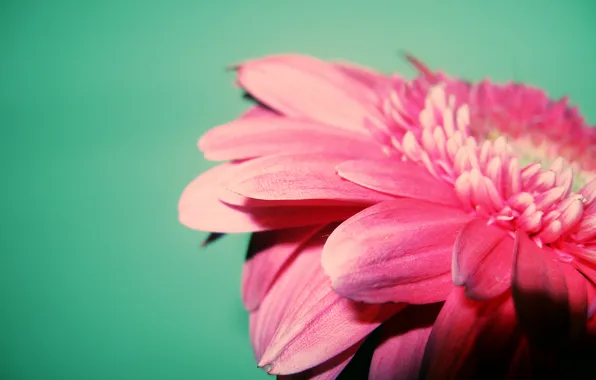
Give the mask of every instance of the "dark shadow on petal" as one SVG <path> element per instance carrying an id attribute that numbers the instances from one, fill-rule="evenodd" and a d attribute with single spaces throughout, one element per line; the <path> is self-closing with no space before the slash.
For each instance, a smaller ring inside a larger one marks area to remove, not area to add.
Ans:
<path id="1" fill-rule="evenodd" d="M 251 94 L 243 90 L 242 95 L 242 99 L 256 106 L 262 107 L 263 108 L 272 112 L 278 113 L 278 112 L 261 102 Z"/>
<path id="2" fill-rule="evenodd" d="M 257 254 L 262 251 L 273 246 L 277 241 L 275 238 L 277 233 L 274 231 L 264 231 L 262 232 L 258 232 L 252 233 L 249 242 L 247 249 L 246 256 L 246 262 L 252 258 Z"/>
<path id="3" fill-rule="evenodd" d="M 279 380 L 307 380 L 312 378 L 318 375 L 331 370 L 335 367 L 341 365 L 345 361 L 349 359 L 355 352 L 359 352 L 362 348 L 361 342 L 358 343 L 336 356 L 319 365 L 315 367 L 302 372 L 296 374 L 286 375 L 278 375 L 277 378 Z M 357 355 L 350 361 L 351 362 L 355 359 Z M 352 379 L 352 377 L 348 377 L 350 378 L 345 379 Z M 339 378 L 337 379 L 341 378 L 341 373 Z M 366 379 L 366 377 L 361 379 Z"/>
<path id="4" fill-rule="evenodd" d="M 558 349 L 550 351 L 535 349 L 532 366 L 535 378 L 572 379 L 578 379 L 590 377 L 589 374 L 594 372 L 594 358 L 596 358 L 596 330 L 593 329 L 587 332 L 579 339 Z M 596 320 L 588 322 L 590 324 L 596 324 Z"/>
<path id="5" fill-rule="evenodd" d="M 369 370 L 373 354 L 377 344 L 380 333 L 380 326 L 368 336 L 354 357 L 337 378 L 339 380 L 364 380 L 368 379 Z"/>
<path id="6" fill-rule="evenodd" d="M 523 297 L 524 308 L 525 314 L 518 313 L 519 323 L 532 346 L 542 350 L 564 350 L 577 342 L 570 341 L 571 322 L 575 320 L 582 319 L 581 315 L 575 314 L 570 310 L 569 305 L 566 299 L 556 299 L 543 292 L 525 292 L 521 295 L 514 292 L 514 297 Z"/>
<path id="7" fill-rule="evenodd" d="M 393 327 L 390 334 L 380 337 L 378 345 L 395 336 L 401 335 L 411 330 L 421 328 L 428 327 L 433 325 L 439 312 L 440 312 L 443 302 L 424 305 L 410 305 L 393 317 L 387 323 L 391 323 Z"/>

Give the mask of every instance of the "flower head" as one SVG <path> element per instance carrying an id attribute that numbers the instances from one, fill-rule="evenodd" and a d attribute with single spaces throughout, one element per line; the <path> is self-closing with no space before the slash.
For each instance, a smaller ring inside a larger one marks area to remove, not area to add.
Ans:
<path id="1" fill-rule="evenodd" d="M 576 341 L 593 322 L 592 297 L 596 271 L 596 135 L 564 100 L 553 102 L 540 90 L 521 85 L 465 82 L 430 70 L 414 58 L 410 60 L 422 71 L 415 80 L 384 76 L 366 68 L 291 55 L 249 61 L 238 67 L 238 83 L 262 104 L 233 122 L 213 129 L 203 136 L 198 145 L 208 159 L 232 161 L 207 171 L 187 187 L 180 201 L 180 218 L 187 226 L 213 232 L 255 232 L 243 277 L 243 300 L 251 315 L 251 337 L 259 365 L 276 374 L 301 373 L 331 379 L 340 373 L 372 331 L 383 323 L 370 368 L 370 378 L 418 376 L 444 378 L 469 373 L 508 371 L 517 376 L 528 350 L 537 346 L 547 350 Z"/>

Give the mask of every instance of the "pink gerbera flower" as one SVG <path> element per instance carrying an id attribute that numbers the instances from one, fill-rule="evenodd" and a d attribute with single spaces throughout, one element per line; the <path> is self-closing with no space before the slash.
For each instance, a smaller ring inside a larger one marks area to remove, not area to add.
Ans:
<path id="1" fill-rule="evenodd" d="M 366 337 L 383 322 L 370 364 L 370 378 L 408 378 L 412 377 L 449 378 L 463 374 L 477 376 L 481 372 L 517 375 L 531 347 L 547 352 L 582 337 L 593 310 L 588 307 L 596 277 L 596 226 L 595 135 L 564 101 L 554 103 L 540 90 L 514 85 L 470 84 L 431 72 L 415 60 L 423 74 L 414 81 L 380 75 L 370 70 L 343 64 L 330 64 L 305 56 L 276 56 L 248 62 L 238 68 L 238 83 L 262 104 L 236 121 L 210 130 L 198 143 L 208 159 L 232 160 L 203 174 L 187 187 L 180 201 L 180 220 L 190 227 L 212 232 L 254 232 L 243 281 L 243 298 L 250 315 L 251 337 L 259 365 L 276 374 L 300 373 L 306 377 L 335 378 L 357 352 Z"/>

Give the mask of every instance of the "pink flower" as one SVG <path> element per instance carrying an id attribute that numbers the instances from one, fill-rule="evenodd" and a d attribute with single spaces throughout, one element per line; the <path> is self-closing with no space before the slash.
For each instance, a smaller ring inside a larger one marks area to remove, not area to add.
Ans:
<path id="1" fill-rule="evenodd" d="M 564 101 L 553 102 L 540 90 L 518 85 L 471 84 L 431 71 L 412 58 L 422 72 L 414 81 L 384 76 L 367 69 L 344 64 L 329 64 L 309 57 L 284 55 L 246 62 L 238 67 L 238 84 L 263 104 L 233 122 L 213 129 L 203 136 L 198 145 L 208 159 L 231 160 L 201 175 L 184 191 L 179 204 L 180 220 L 189 227 L 212 232 L 255 232 L 250 249 L 257 253 L 248 260 L 244 270 L 243 298 L 250 315 L 251 337 L 259 365 L 276 374 L 301 373 L 307 377 L 336 378 L 365 340 L 384 321 L 370 365 L 370 378 L 409 378 L 414 377 L 447 378 L 486 371 L 521 376 L 528 350 L 538 347 L 549 352 L 584 335 L 587 326 L 593 326 L 593 285 L 596 278 L 596 226 L 595 135 Z M 537 161 L 552 161 L 544 168 Z"/>

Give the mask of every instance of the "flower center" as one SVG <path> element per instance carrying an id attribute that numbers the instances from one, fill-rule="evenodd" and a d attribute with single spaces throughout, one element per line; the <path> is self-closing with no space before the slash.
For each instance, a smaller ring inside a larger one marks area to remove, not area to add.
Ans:
<path id="1" fill-rule="evenodd" d="M 596 257 L 596 179 L 584 186 L 591 172 L 572 169 L 581 165 L 551 154 L 553 145 L 544 145 L 544 140 L 533 140 L 521 134 L 515 136 L 491 130 L 483 135 L 471 126 L 470 111 L 466 104 L 457 104 L 454 96 L 447 97 L 443 84 L 429 89 L 423 107 L 418 104 L 410 106 L 393 93 L 388 99 L 395 104 L 390 115 L 395 124 L 385 122 L 382 132 L 374 127 L 369 128 L 384 146 L 383 150 L 390 155 L 398 155 L 402 160 L 416 163 L 436 178 L 452 185 L 465 210 L 486 219 L 488 224 L 493 224 L 513 232 L 517 230 L 525 231 L 539 246 L 549 245 L 565 260 L 572 260 L 571 256 L 562 252 L 571 252 L 577 255 Z"/>
<path id="2" fill-rule="evenodd" d="M 500 136 L 506 137 L 513 153 L 518 157 L 520 166 L 525 167 L 535 163 L 539 163 L 544 167 L 557 167 L 557 170 L 567 166 L 573 170 L 572 185 L 571 191 L 576 192 L 583 188 L 587 183 L 596 178 L 596 171 L 592 170 L 586 170 L 581 163 L 569 159 L 570 154 L 562 155 L 563 152 L 558 148 L 557 143 L 549 139 L 534 138 L 527 136 L 510 137 L 496 129 L 493 129 L 485 135 L 484 139 L 494 142 Z"/>

